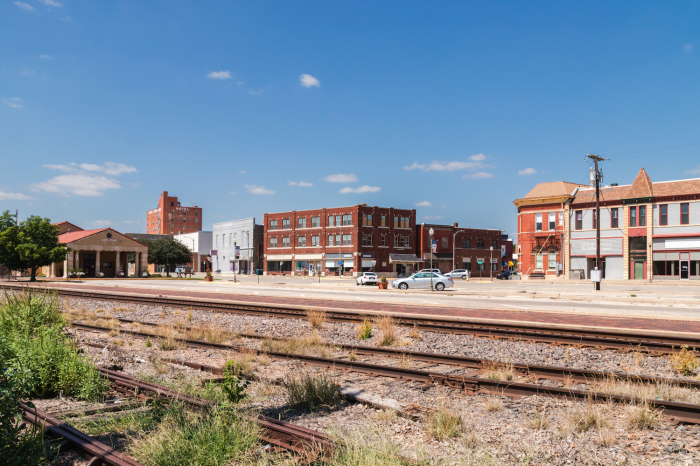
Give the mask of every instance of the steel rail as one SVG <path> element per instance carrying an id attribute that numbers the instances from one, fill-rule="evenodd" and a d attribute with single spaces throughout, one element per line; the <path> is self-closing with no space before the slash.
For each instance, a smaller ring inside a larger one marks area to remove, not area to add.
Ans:
<path id="1" fill-rule="evenodd" d="M 272 444 L 295 452 L 300 454 L 316 456 L 320 455 L 328 457 L 333 449 L 333 443 L 324 435 L 316 431 L 261 415 L 259 415 L 253 419 L 263 430 L 262 440 Z M 167 387 L 160 385 L 138 380 L 124 373 L 104 368 L 100 368 L 101 373 L 107 377 L 113 383 L 124 389 L 138 393 L 143 391 L 157 394 L 162 397 L 179 400 L 195 408 L 207 409 L 213 406 L 213 402 L 180 393 Z"/>
<path id="2" fill-rule="evenodd" d="M 700 337 L 677 335 L 673 336 L 633 331 L 607 330 L 591 328 L 570 328 L 557 326 L 521 323 L 495 322 L 479 322 L 467 320 L 407 315 L 395 315 L 397 325 L 413 327 L 425 331 L 454 334 L 468 334 L 483 337 L 606 348 L 654 353 L 670 353 L 677 352 L 684 346 L 700 355 Z M 229 313 L 284 318 L 304 319 L 307 315 L 307 310 L 316 307 L 285 307 L 277 305 L 254 304 L 239 302 L 221 302 L 210 300 L 126 294 L 82 291 L 51 288 L 45 288 L 53 291 L 60 295 L 87 299 L 112 300 L 132 303 L 201 309 Z M 368 318 L 379 318 L 388 314 L 336 310 L 325 310 L 328 321 L 340 323 L 356 323 Z M 8 288 L 25 289 L 27 286 L 1 285 Z"/>
<path id="3" fill-rule="evenodd" d="M 435 353 L 419 352 L 389 348 L 327 343 L 327 345 L 359 354 L 371 356 L 404 357 L 417 361 L 457 366 L 483 370 L 495 366 L 501 367 L 506 366 L 511 367 L 520 375 L 526 375 L 531 377 L 563 381 L 569 380 L 580 383 L 590 383 L 594 381 L 610 378 L 638 383 L 653 384 L 666 384 L 691 388 L 700 389 L 700 380 L 681 379 L 638 375 L 624 372 L 588 370 L 556 366 L 550 366 L 516 363 Z M 241 337 L 258 340 L 293 341 L 293 339 L 241 333 L 235 334 Z M 123 323 L 144 325 L 155 327 L 161 325 L 168 325 L 120 318 L 116 319 Z M 184 330 L 190 330 L 191 326 L 185 326 Z"/>
<path id="4" fill-rule="evenodd" d="M 459 376 L 427 371 L 341 360 L 296 354 L 257 350 L 235 345 L 216 343 L 209 343 L 193 340 L 180 340 L 189 346 L 203 348 L 213 348 L 265 355 L 276 358 L 298 360 L 306 364 L 338 370 L 362 373 L 374 376 L 394 378 L 401 380 L 419 382 L 426 384 L 442 385 L 461 390 L 468 394 L 485 393 L 514 397 L 537 395 L 570 400 L 584 400 L 607 401 L 629 404 L 645 404 L 662 411 L 664 415 L 673 421 L 700 424 L 700 405 L 648 399 L 583 390 L 570 389 L 534 384 L 496 380 L 466 376 Z M 140 337 L 159 338 L 158 334 L 153 334 L 122 329 L 121 332 Z M 81 328 L 103 332 L 111 329 L 84 324 L 72 324 L 77 328 Z"/>
<path id="5" fill-rule="evenodd" d="M 43 426 L 53 436 L 60 437 L 66 440 L 82 451 L 85 456 L 93 458 L 89 464 L 92 466 L 104 465 L 117 466 L 142 466 L 133 459 L 115 450 L 47 413 L 20 402 L 20 406 L 23 411 L 23 419 L 28 422 Z"/>

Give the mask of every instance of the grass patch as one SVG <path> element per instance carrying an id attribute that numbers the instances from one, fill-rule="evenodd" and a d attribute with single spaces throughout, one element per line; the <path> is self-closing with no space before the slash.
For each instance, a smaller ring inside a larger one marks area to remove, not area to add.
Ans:
<path id="1" fill-rule="evenodd" d="M 444 406 L 440 406 L 436 411 L 428 415 L 426 419 L 426 429 L 436 440 L 443 440 L 457 436 L 464 431 L 464 424 L 460 415 L 455 413 L 450 409 Z"/>
<path id="2" fill-rule="evenodd" d="M 331 354 L 331 348 L 323 342 L 317 331 L 314 331 L 312 335 L 298 339 L 277 340 L 267 339 L 263 340 L 261 344 L 261 351 L 266 352 L 274 352 L 290 354 L 301 354 L 314 356 L 327 357 Z"/>
<path id="3" fill-rule="evenodd" d="M 368 319 L 364 319 L 362 323 L 358 324 L 356 327 L 356 335 L 359 340 L 365 340 L 371 338 L 372 334 L 372 329 L 370 321 Z"/>
<path id="4" fill-rule="evenodd" d="M 312 329 L 320 329 L 327 319 L 327 313 L 322 310 L 308 310 L 307 315 L 307 319 Z"/>
<path id="5" fill-rule="evenodd" d="M 629 427 L 633 429 L 646 430 L 654 429 L 660 422 L 660 411 L 650 408 L 647 403 L 639 405 L 629 405 L 626 410 L 626 417 Z"/>
<path id="6" fill-rule="evenodd" d="M 339 385 L 336 381 L 324 374 L 316 375 L 305 372 L 295 375 L 287 374 L 285 385 L 286 385 L 288 405 L 294 408 L 301 408 L 309 411 L 313 411 L 323 407 L 333 407 L 339 404 L 340 400 L 340 396 L 338 391 Z"/>
<path id="7" fill-rule="evenodd" d="M 390 316 L 385 316 L 376 319 L 375 322 L 376 327 L 382 332 L 381 339 L 379 343 L 380 346 L 391 346 L 395 344 L 397 340 L 397 326 L 392 317 Z"/>
<path id="8" fill-rule="evenodd" d="M 693 374 L 698 367 L 698 362 L 694 352 L 689 350 L 687 346 L 682 346 L 679 352 L 672 354 L 669 358 L 670 365 L 674 372 L 687 376 Z"/>
<path id="9" fill-rule="evenodd" d="M 598 430 L 607 427 L 608 423 L 603 414 L 601 406 L 590 402 L 582 406 L 575 406 L 566 413 L 565 417 L 567 421 L 569 432 L 585 432 L 591 430 Z"/>
<path id="10" fill-rule="evenodd" d="M 537 430 L 542 430 L 547 428 L 550 423 L 550 420 L 546 412 L 546 406 L 540 406 L 536 406 L 534 415 L 530 422 L 533 428 Z"/>
<path id="11" fill-rule="evenodd" d="M 484 369 L 486 372 L 485 377 L 491 380 L 497 380 L 510 381 L 514 380 L 515 376 L 515 372 L 514 367 L 512 363 L 490 363 L 485 365 Z"/>

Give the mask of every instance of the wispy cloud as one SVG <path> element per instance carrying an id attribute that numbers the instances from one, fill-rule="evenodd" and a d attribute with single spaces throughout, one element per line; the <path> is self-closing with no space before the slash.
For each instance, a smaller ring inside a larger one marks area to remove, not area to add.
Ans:
<path id="1" fill-rule="evenodd" d="M 250 185 L 246 185 L 244 186 L 250 193 L 258 195 L 270 195 L 275 194 L 275 191 L 266 189 L 266 188 L 262 186 Z"/>
<path id="2" fill-rule="evenodd" d="M 264 93 L 264 90 L 262 89 L 258 89 L 260 90 L 252 90 L 246 91 L 249 93 L 247 94 L 256 95 L 260 95 Z"/>
<path id="3" fill-rule="evenodd" d="M 686 174 L 696 175 L 700 175 L 700 165 L 697 165 L 694 169 L 690 169 L 685 171 Z"/>
<path id="4" fill-rule="evenodd" d="M 297 182 L 293 181 L 289 181 L 288 184 L 291 186 L 310 187 L 314 186 L 313 185 L 312 183 L 303 181 Z"/>
<path id="5" fill-rule="evenodd" d="M 243 174 L 247 174 L 247 171 L 245 170 L 239 170 L 239 173 Z"/>
<path id="6" fill-rule="evenodd" d="M 522 169 L 518 171 L 518 175 L 529 175 L 536 174 L 537 172 L 537 170 L 529 167 L 529 168 Z"/>
<path id="7" fill-rule="evenodd" d="M 419 207 L 428 207 L 432 206 L 432 203 L 428 201 L 421 201 L 423 202 L 419 202 L 415 204 L 414 205 L 414 206 Z"/>
<path id="8" fill-rule="evenodd" d="M 102 165 L 84 163 L 79 165 L 75 163 L 65 164 L 54 164 L 44 165 L 45 168 L 66 172 L 66 174 L 57 176 L 46 181 L 32 185 L 32 191 L 42 191 L 67 196 L 76 196 L 99 197 L 109 190 L 122 188 L 120 182 L 113 178 L 93 173 L 98 172 L 113 176 L 136 171 L 135 167 L 119 163 L 107 162 Z"/>
<path id="9" fill-rule="evenodd" d="M 96 220 L 90 223 L 99 226 L 107 227 L 106 226 L 114 225 L 116 224 L 111 221 L 107 220 Z"/>
<path id="10" fill-rule="evenodd" d="M 14 4 L 16 6 L 27 11 L 31 11 L 34 10 L 34 7 L 26 3 L 18 1 L 15 1 Z"/>
<path id="11" fill-rule="evenodd" d="M 341 182 L 345 183 L 356 182 L 359 180 L 355 174 L 333 174 L 331 175 L 327 175 L 324 179 L 329 182 Z"/>
<path id="12" fill-rule="evenodd" d="M 236 195 L 236 191 L 230 191 L 229 194 L 232 195 Z"/>
<path id="13" fill-rule="evenodd" d="M 128 224 L 132 224 L 135 222 L 132 220 L 125 220 L 121 223 Z"/>
<path id="14" fill-rule="evenodd" d="M 62 4 L 53 0 L 37 0 L 38 2 L 43 4 L 47 6 L 57 7 L 61 7 L 63 5 Z"/>
<path id="15" fill-rule="evenodd" d="M 683 46 L 683 50 L 686 52 L 692 52 L 693 47 L 692 44 L 688 43 Z"/>
<path id="16" fill-rule="evenodd" d="M 307 74 L 301 74 L 300 77 L 300 81 L 301 85 L 307 88 L 314 87 L 320 87 L 320 82 L 318 79 L 311 75 Z"/>
<path id="17" fill-rule="evenodd" d="M 53 58 L 51 56 L 44 54 L 39 56 L 41 57 L 39 58 L 44 59 L 53 60 Z"/>
<path id="18" fill-rule="evenodd" d="M 7 105 L 13 108 L 19 108 L 22 106 L 21 103 L 22 102 L 20 98 L 14 98 L 4 99 L 2 102 L 6 105 Z"/>
<path id="19" fill-rule="evenodd" d="M 468 158 L 469 161 L 455 161 L 445 162 L 435 161 L 425 164 L 420 164 L 416 161 L 411 165 L 404 167 L 404 170 L 416 170 L 416 169 L 424 171 L 445 171 L 468 170 L 473 170 L 484 166 L 482 162 L 487 157 L 483 154 L 476 154 Z"/>
<path id="20" fill-rule="evenodd" d="M 28 69 L 26 69 L 22 71 L 21 75 L 27 77 L 34 77 L 36 76 L 36 72 L 34 70 Z"/>
<path id="21" fill-rule="evenodd" d="M 348 187 L 343 188 L 339 191 L 341 194 L 354 193 L 370 193 L 368 192 L 374 193 L 379 191 L 382 189 L 379 187 L 375 187 L 364 185 L 356 188 Z"/>
<path id="22" fill-rule="evenodd" d="M 230 71 L 216 71 L 209 73 L 206 78 L 215 79 L 230 79 L 231 75 Z"/>
<path id="23" fill-rule="evenodd" d="M 20 193 L 16 193 L 0 191 L 0 200 L 32 200 L 33 198 L 24 194 Z"/>
<path id="24" fill-rule="evenodd" d="M 60 20 L 69 23 L 71 23 L 76 22 L 69 16 L 64 17 L 60 18 Z"/>
<path id="25" fill-rule="evenodd" d="M 431 219 L 438 220 L 443 218 L 443 216 L 439 215 L 435 215 L 437 216 L 424 216 L 423 218 L 427 220 Z"/>
<path id="26" fill-rule="evenodd" d="M 468 179 L 477 179 L 492 178 L 493 174 L 485 172 L 477 172 L 475 173 L 471 173 L 463 175 L 463 178 Z"/>

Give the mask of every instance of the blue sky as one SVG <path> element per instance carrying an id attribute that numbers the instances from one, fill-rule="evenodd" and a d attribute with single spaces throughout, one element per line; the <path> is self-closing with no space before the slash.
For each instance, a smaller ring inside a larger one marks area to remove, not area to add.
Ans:
<path id="1" fill-rule="evenodd" d="M 280 211 L 362 203 L 417 209 L 418 220 L 516 231 L 516 210 L 512 203 L 541 181 L 587 181 L 586 153 L 597 153 L 612 160 L 604 164 L 605 181 L 626 184 L 644 166 L 654 181 L 700 177 L 700 1 L 687 2 L 237 2 L 1 0 L 0 15 L 0 210 L 20 209 L 20 217 L 36 214 L 90 228 L 108 225 L 122 231 L 145 231 L 146 211 L 155 207 L 161 191 L 167 190 L 185 205 L 195 202 L 204 209 L 205 228 L 216 222 Z"/>

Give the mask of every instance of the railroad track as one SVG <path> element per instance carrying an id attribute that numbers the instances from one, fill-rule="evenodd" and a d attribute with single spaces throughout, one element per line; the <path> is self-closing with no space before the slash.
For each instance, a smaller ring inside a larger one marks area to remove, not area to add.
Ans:
<path id="1" fill-rule="evenodd" d="M 128 456 L 124 455 L 51 415 L 22 403 L 19 404 L 23 412 L 23 418 L 26 423 L 33 423 L 43 426 L 50 436 L 64 439 L 69 442 L 82 453 L 83 456 L 90 459 L 88 466 L 99 466 L 103 465 L 118 466 L 140 466 L 142 465 Z"/>
<path id="2" fill-rule="evenodd" d="M 435 317 L 427 317 L 402 314 L 395 317 L 398 325 L 412 327 L 425 331 L 455 334 L 468 334 L 483 337 L 570 345 L 623 350 L 632 350 L 655 354 L 665 354 L 677 352 L 684 346 L 700 355 L 700 337 L 677 335 L 667 335 L 630 331 L 606 330 L 590 328 L 570 328 L 547 325 L 535 325 L 524 323 L 503 323 L 483 322 Z M 310 308 L 290 307 L 195 299 L 94 292 L 49 288 L 54 292 L 61 296 L 142 304 L 199 309 L 227 313 L 283 318 L 305 319 Z M 367 319 L 382 317 L 387 314 L 333 310 L 325 310 L 328 321 L 342 323 L 357 323 Z M 3 284 L 4 289 L 24 289 L 28 287 Z"/>
<path id="3" fill-rule="evenodd" d="M 401 380 L 419 382 L 425 384 L 446 386 L 463 391 L 468 394 L 485 393 L 513 397 L 531 396 L 536 395 L 569 400 L 612 402 L 628 404 L 645 404 L 660 410 L 670 421 L 700 424 L 700 405 L 659 400 L 651 400 L 628 396 L 603 393 L 587 390 L 570 389 L 543 385 L 481 378 L 466 375 L 460 376 L 428 371 L 380 365 L 296 354 L 256 350 L 240 346 L 181 339 L 180 341 L 191 347 L 226 350 L 266 355 L 274 358 L 298 360 L 306 364 L 337 370 L 362 373 L 377 377 L 387 377 Z M 157 334 L 120 329 L 120 332 L 142 338 L 160 338 Z M 73 323 L 73 327 L 102 332 L 107 332 L 112 329 L 91 325 Z"/>

